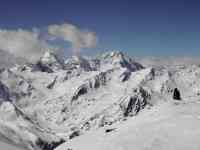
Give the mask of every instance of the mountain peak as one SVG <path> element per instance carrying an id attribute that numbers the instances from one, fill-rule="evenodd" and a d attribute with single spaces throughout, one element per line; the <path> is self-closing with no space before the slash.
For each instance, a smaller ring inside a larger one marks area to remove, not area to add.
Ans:
<path id="1" fill-rule="evenodd" d="M 142 65 L 136 62 L 132 59 L 124 54 L 123 52 L 119 51 L 110 51 L 112 52 L 107 52 L 102 55 L 101 59 L 104 64 L 106 64 L 113 65 L 117 67 L 121 67 L 126 68 L 131 71 L 134 71 L 144 68 Z"/>
<path id="2" fill-rule="evenodd" d="M 70 69 L 74 68 L 79 69 L 77 68 L 82 69 L 85 71 L 90 71 L 92 70 L 90 65 L 89 60 L 88 60 L 83 57 L 79 56 L 72 56 L 72 57 L 66 60 L 65 63 L 64 62 L 66 68 L 72 68 Z"/>
<path id="3" fill-rule="evenodd" d="M 33 69 L 34 71 L 37 70 L 35 71 L 39 70 L 39 71 L 51 73 L 55 71 L 54 70 L 64 69 L 63 68 L 63 62 L 58 58 L 56 54 L 48 50 L 48 52 L 47 50 L 44 54 L 36 64 L 34 64 L 34 67 Z"/>
<path id="4" fill-rule="evenodd" d="M 48 52 L 47 50 L 41 58 L 42 61 L 51 61 L 49 60 L 53 61 L 56 61 L 56 57 L 55 54 L 49 51 Z"/>
<path id="5" fill-rule="evenodd" d="M 60 65 L 61 62 L 55 53 L 52 52 L 48 50 L 49 51 L 46 51 L 42 57 L 40 59 L 41 62 L 47 64 L 54 64 L 57 63 L 55 64 L 59 63 Z"/>

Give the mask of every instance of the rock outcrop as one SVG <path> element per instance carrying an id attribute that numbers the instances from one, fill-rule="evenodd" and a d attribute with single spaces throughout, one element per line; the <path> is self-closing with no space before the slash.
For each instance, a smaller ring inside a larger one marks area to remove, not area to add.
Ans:
<path id="1" fill-rule="evenodd" d="M 2 127 L 0 131 L 3 135 L 7 132 L 14 133 L 12 137 L 9 133 L 10 139 L 14 143 L 20 143 L 22 140 L 27 149 L 51 150 L 64 141 L 80 136 L 89 130 L 96 129 L 109 126 L 113 124 L 121 122 L 139 114 L 147 106 L 156 104 L 159 101 L 168 100 L 174 93 L 174 99 L 178 100 L 193 95 L 197 96 L 200 88 L 199 84 L 200 80 L 200 69 L 197 65 L 190 68 L 177 67 L 171 69 L 163 67 L 145 68 L 141 64 L 126 56 L 121 52 L 108 52 L 100 56 L 94 58 L 80 57 L 76 57 L 68 58 L 64 63 L 58 59 L 54 53 L 47 52 L 39 61 L 33 64 L 27 64 L 9 69 L 0 69 L 0 102 L 4 104 L 0 104 L 0 119 L 7 123 L 0 122 L 0 127 Z M 185 92 L 180 95 L 180 90 Z M 14 110 L 9 108 L 16 106 Z M 180 88 L 173 91 L 175 87 Z M 107 133 L 112 132 L 108 129 Z M 8 111 L 13 111 L 12 113 L 8 113 Z M 185 80 L 186 76 L 188 80 Z"/>
<path id="2" fill-rule="evenodd" d="M 0 81 L 0 103 L 2 103 L 4 101 L 10 101 L 9 91 L 8 87 L 7 87 L 2 83 Z"/>
<path id="3" fill-rule="evenodd" d="M 176 87 L 173 92 L 173 99 L 176 100 L 181 100 L 181 97 L 180 92 Z"/>

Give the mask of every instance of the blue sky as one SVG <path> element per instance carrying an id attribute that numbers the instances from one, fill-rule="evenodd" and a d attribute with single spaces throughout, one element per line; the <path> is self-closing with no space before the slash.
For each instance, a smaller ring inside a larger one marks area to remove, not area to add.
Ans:
<path id="1" fill-rule="evenodd" d="M 200 1 L 196 0 L 115 0 L 57 0 L 59 1 L 51 0 L 18 0 L 20 1 L 2 0 L 0 7 L 0 29 L 6 29 L 10 30 L 20 28 L 30 30 L 34 27 L 42 29 L 51 24 L 58 24 L 69 23 L 90 31 L 94 31 L 98 38 L 98 42 L 96 48 L 93 48 L 93 53 L 97 51 L 117 49 L 118 50 L 123 50 L 130 55 L 143 56 L 179 56 L 188 55 L 193 56 L 200 55 Z M 92 52 L 87 50 L 84 52 Z"/>

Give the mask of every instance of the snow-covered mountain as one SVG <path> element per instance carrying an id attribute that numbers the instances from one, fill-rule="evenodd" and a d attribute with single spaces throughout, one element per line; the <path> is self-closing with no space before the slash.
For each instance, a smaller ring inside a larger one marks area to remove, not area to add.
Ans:
<path id="1" fill-rule="evenodd" d="M 47 52 L 41 57 L 39 61 L 33 64 L 27 63 L 24 65 L 17 66 L 7 69 L 1 68 L 0 73 L 0 134 L 13 144 L 16 144 L 26 149 L 35 150 L 52 150 L 62 143 L 68 142 L 60 146 L 59 150 L 69 149 L 76 150 L 81 149 L 84 139 L 97 138 L 92 136 L 97 136 L 114 131 L 120 130 L 116 135 L 108 136 L 108 141 L 115 143 L 118 135 L 120 141 L 120 135 L 125 135 L 134 123 L 134 118 L 147 114 L 145 118 L 148 118 L 148 114 L 153 114 L 155 108 L 161 106 L 176 107 L 167 105 L 168 103 L 176 104 L 172 97 L 175 88 L 177 88 L 181 95 L 182 102 L 186 103 L 197 102 L 200 95 L 200 66 L 196 65 L 180 65 L 168 67 L 163 66 L 151 67 L 146 67 L 118 51 L 113 51 L 94 58 L 77 57 L 73 57 L 63 61 L 59 59 L 54 53 Z M 139 129 L 143 130 L 142 121 L 136 121 Z M 113 150 L 117 147 L 105 147 L 105 149 Z M 80 139 L 80 145 L 76 143 L 76 139 Z M 101 147 L 102 141 L 96 145 Z M 127 127 L 121 131 L 126 124 Z M 155 115 L 160 113 L 158 110 Z M 102 131 L 106 131 L 99 134 L 97 134 Z M 68 145 L 71 140 L 72 144 Z M 153 112 L 149 113 L 150 109 Z"/>

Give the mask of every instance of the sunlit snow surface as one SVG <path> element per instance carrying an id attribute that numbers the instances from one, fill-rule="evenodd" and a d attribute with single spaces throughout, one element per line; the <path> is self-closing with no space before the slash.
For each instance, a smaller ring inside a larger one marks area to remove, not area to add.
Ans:
<path id="1" fill-rule="evenodd" d="M 200 149 L 200 145 L 199 141 L 200 135 L 200 103 L 195 101 L 196 102 L 171 102 L 160 104 L 150 109 L 146 109 L 137 116 L 128 120 L 128 121 L 105 128 L 100 129 L 97 131 L 92 131 L 71 141 L 66 143 L 62 145 L 55 150 L 64 150 L 68 148 L 75 150 L 132 150 L 134 149 L 141 150 L 196 150 Z M 109 133 L 105 133 L 106 128 L 116 129 Z"/>
<path id="2" fill-rule="evenodd" d="M 3 150 L 24 150 L 26 149 L 19 148 L 16 146 L 10 145 L 12 144 L 8 144 L 4 142 L 1 142 L 0 140 L 0 148 Z"/>
<path id="3" fill-rule="evenodd" d="M 50 53 L 46 53 L 37 64 L 26 64 L 22 66 L 16 66 L 10 69 L 0 69 L 0 134 L 11 143 L 32 150 L 51 150 L 61 143 L 57 150 L 130 150 L 134 149 L 141 150 L 184 150 L 188 149 L 195 150 L 199 149 L 198 139 L 200 139 L 199 135 L 200 103 L 200 66 L 197 64 L 184 64 L 163 66 L 163 65 L 145 67 L 126 56 L 120 52 L 106 53 L 93 59 L 87 59 L 83 57 L 73 57 L 65 61 L 58 61 L 56 56 Z M 174 87 L 180 90 L 182 101 L 174 101 L 172 98 Z M 61 144 L 65 139 L 66 143 Z"/>

